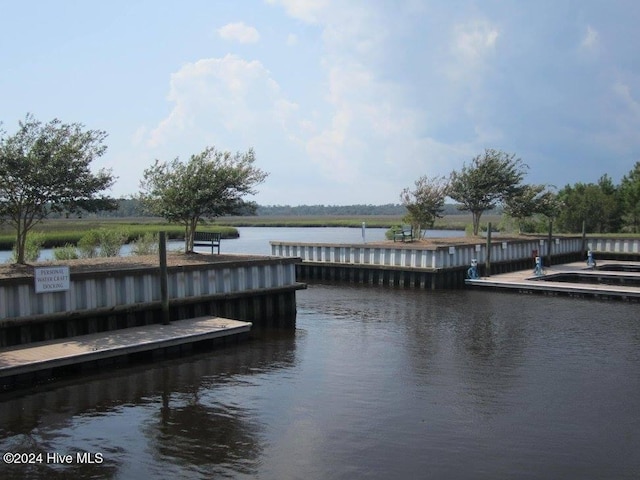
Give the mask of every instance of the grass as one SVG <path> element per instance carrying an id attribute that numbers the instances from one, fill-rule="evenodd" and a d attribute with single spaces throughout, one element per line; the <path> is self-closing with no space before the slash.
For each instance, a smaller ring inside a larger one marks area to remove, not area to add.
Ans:
<path id="1" fill-rule="evenodd" d="M 184 226 L 169 224 L 153 219 L 137 219 L 57 219 L 47 220 L 35 226 L 32 231 L 40 233 L 44 236 L 44 248 L 60 247 L 66 244 L 76 244 L 87 232 L 101 228 L 118 229 L 126 233 L 127 244 L 148 233 L 154 234 L 163 231 L 167 232 L 167 239 L 184 239 Z M 15 234 L 10 227 L 4 224 L 0 232 L 0 250 L 12 250 L 15 240 Z M 223 238 L 238 238 L 238 231 L 235 227 L 208 224 L 198 229 L 204 231 L 221 232 Z"/>
<path id="2" fill-rule="evenodd" d="M 34 227 L 34 232 L 42 233 L 45 239 L 44 248 L 63 246 L 68 243 L 75 245 L 88 231 L 102 228 L 121 229 L 126 233 L 128 243 L 148 233 L 167 232 L 168 239 L 184 239 L 184 230 L 182 226 L 167 223 L 161 219 L 155 218 L 131 217 L 133 218 L 92 218 L 48 219 Z M 207 224 L 199 227 L 200 230 L 221 232 L 224 238 L 234 238 L 238 236 L 237 227 L 349 227 L 360 228 L 364 221 L 369 228 L 388 228 L 402 224 L 402 217 L 391 215 L 373 215 L 371 216 L 264 216 L 226 217 L 216 220 L 215 224 Z M 447 215 L 435 222 L 434 229 L 463 231 L 472 224 L 471 214 Z M 15 232 L 6 224 L 0 226 L 0 250 L 11 250 L 15 239 Z M 482 227 L 486 228 L 489 221 L 495 229 L 500 223 L 502 216 L 485 214 L 481 219 Z M 627 238 L 638 238 L 638 234 L 618 234 L 602 235 L 596 235 Z"/>

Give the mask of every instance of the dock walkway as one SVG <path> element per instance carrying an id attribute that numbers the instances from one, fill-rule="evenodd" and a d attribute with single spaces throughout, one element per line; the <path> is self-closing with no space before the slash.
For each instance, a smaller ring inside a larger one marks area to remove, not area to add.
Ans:
<path id="1" fill-rule="evenodd" d="M 18 376 L 50 372 L 56 368 L 74 365 L 80 366 L 107 359 L 112 359 L 142 352 L 160 352 L 166 349 L 191 345 L 199 342 L 249 333 L 252 323 L 217 317 L 206 316 L 176 321 L 168 325 L 157 324 L 91 334 L 0 349 L 0 383 L 7 385 Z"/>
<path id="2" fill-rule="evenodd" d="M 576 262 L 544 268 L 544 275 L 536 276 L 531 269 L 466 280 L 466 285 L 481 287 L 488 287 L 496 289 L 514 289 L 520 292 L 534 292 L 556 294 L 564 294 L 572 296 L 587 296 L 622 299 L 640 301 L 640 262 L 630 262 L 603 260 L 596 270 L 588 268 L 584 262 Z M 632 267 L 636 271 L 608 271 L 603 268 L 607 266 L 620 267 L 627 266 Z M 576 282 L 568 281 L 572 276 L 576 277 Z M 584 283 L 579 280 L 592 281 L 594 283 Z M 559 282 L 560 277 L 565 280 Z M 631 285 L 624 285 L 625 281 Z"/>

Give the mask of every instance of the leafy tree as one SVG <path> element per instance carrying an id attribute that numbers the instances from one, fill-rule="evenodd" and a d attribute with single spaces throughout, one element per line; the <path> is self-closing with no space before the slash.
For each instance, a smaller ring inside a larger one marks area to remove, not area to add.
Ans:
<path id="1" fill-rule="evenodd" d="M 533 217 L 541 215 L 551 220 L 557 216 L 560 208 L 556 194 L 544 185 L 524 185 L 504 201 L 504 207 L 503 212 L 510 217 L 516 220 L 518 227 L 518 233 L 522 233 L 522 227 L 525 221 Z"/>
<path id="2" fill-rule="evenodd" d="M 151 213 L 165 218 L 170 222 L 178 223 L 185 226 L 185 252 L 192 252 L 195 231 L 198 224 L 209 218 L 246 212 L 247 207 L 255 208 L 255 204 L 242 200 L 243 196 L 255 193 L 254 187 L 264 181 L 268 174 L 254 166 L 255 156 L 253 149 L 245 153 L 220 152 L 213 147 L 207 147 L 203 152 L 191 156 L 189 162 L 183 163 L 177 158 L 168 163 L 156 160 L 153 166 L 145 170 L 141 186 L 140 200 Z"/>
<path id="3" fill-rule="evenodd" d="M 402 203 L 406 208 L 408 213 L 402 220 L 412 225 L 413 231 L 422 237 L 423 229 L 432 228 L 436 218 L 441 218 L 445 200 L 447 195 L 448 185 L 445 178 L 430 178 L 426 176 L 421 176 L 415 183 L 415 188 L 413 191 L 406 187 L 401 193 L 400 198 Z"/>
<path id="4" fill-rule="evenodd" d="M 460 203 L 459 209 L 471 211 L 473 220 L 473 235 L 478 235 L 480 218 L 484 211 L 494 208 L 509 198 L 519 193 L 522 188 L 520 184 L 524 177 L 524 170 L 527 166 L 515 155 L 492 149 L 485 149 L 484 154 L 474 157 L 469 166 L 465 164 L 460 172 L 453 171 L 450 176 L 448 196 Z"/>
<path id="5" fill-rule="evenodd" d="M 586 232 L 610 233 L 618 231 L 621 224 L 621 213 L 617 190 L 608 176 L 604 174 L 596 184 L 592 183 L 586 184 L 578 182 L 574 186 L 566 185 L 558 194 L 558 199 L 563 207 L 558 217 L 558 225 L 560 229 L 570 232 L 580 232 L 584 220 Z"/>
<path id="6" fill-rule="evenodd" d="M 619 188 L 620 198 L 622 206 L 624 219 L 627 226 L 635 233 L 640 231 L 640 162 L 636 162 L 635 166 L 628 174 L 623 177 Z"/>
<path id="7" fill-rule="evenodd" d="M 516 220 L 518 227 L 518 233 L 522 233 L 522 225 L 523 221 L 535 215 L 538 211 L 539 206 L 538 201 L 540 196 L 545 189 L 545 185 L 525 185 L 508 198 L 505 201 L 503 212 Z"/>
<path id="8" fill-rule="evenodd" d="M 537 202 L 537 213 L 546 217 L 551 220 L 557 218 L 560 213 L 562 206 L 557 194 L 551 190 L 547 190 L 540 195 Z"/>
<path id="9" fill-rule="evenodd" d="M 36 224 L 53 212 L 69 212 L 94 211 L 115 208 L 113 200 L 98 194 L 115 183 L 110 170 L 101 170 L 94 174 L 90 169 L 91 162 L 105 153 L 107 147 L 102 144 L 107 135 L 104 131 L 84 130 L 83 124 L 63 124 L 58 118 L 44 124 L 34 119 L 29 113 L 19 124 L 18 131 L 13 135 L 0 137 L 0 219 L 7 221 L 16 230 L 16 263 L 24 263 L 27 234 Z"/>

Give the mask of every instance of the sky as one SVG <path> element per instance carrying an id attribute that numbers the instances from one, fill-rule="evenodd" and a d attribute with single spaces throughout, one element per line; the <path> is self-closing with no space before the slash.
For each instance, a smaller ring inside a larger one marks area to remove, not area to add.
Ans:
<path id="1" fill-rule="evenodd" d="M 325 204 L 330 205 L 400 203 L 400 192 L 422 176 L 447 177 L 490 147 L 514 154 L 529 166 L 525 182 L 563 186 L 580 182 L 595 182 L 606 172 L 617 184 L 640 158 L 640 1 L 634 0 L 205 0 L 56 0 L 0 0 L 0 121 L 6 134 L 13 134 L 28 112 L 43 122 L 55 119 L 107 132 L 107 152 L 93 163 L 95 169 L 110 168 L 117 179 L 109 194 L 124 198 L 138 193 L 144 170 L 157 161 L 185 160 L 209 147 L 234 152 L 256 151 L 256 166 L 270 174 L 249 199 L 263 205 Z"/>

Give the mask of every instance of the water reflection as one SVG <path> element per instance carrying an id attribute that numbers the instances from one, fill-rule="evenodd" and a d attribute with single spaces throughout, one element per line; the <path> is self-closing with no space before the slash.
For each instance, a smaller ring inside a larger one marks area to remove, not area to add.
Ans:
<path id="1" fill-rule="evenodd" d="M 30 477 L 161 478 L 442 478 L 507 479 L 516 478 L 635 479 L 640 468 L 640 330 L 637 305 L 464 290 L 427 292 L 400 288 L 336 284 L 313 285 L 299 293 L 296 332 L 260 332 L 260 339 L 209 354 L 124 370 L 82 382 L 67 381 L 48 390 L 0 398 L 0 448 L 74 452 L 79 449 L 104 452 L 107 460 L 103 466 L 30 468 Z M 25 469 L 12 466 L 2 478 L 23 478 Z"/>
<path id="2" fill-rule="evenodd" d="M 155 472 L 155 478 L 163 478 L 172 471 L 178 479 L 187 473 L 202 474 L 209 471 L 253 473 L 260 453 L 260 425 L 243 399 L 236 396 L 237 387 L 251 381 L 251 376 L 272 374 L 274 370 L 295 368 L 296 337 L 304 339 L 304 333 L 287 330 L 262 331 L 247 343 L 191 357 L 164 361 L 157 365 L 130 367 L 89 380 L 68 380 L 32 393 L 16 392 L 3 396 L 0 411 L 0 450 L 16 452 L 55 452 L 75 454 L 82 451 L 103 453 L 105 462 L 98 465 L 57 465 L 42 463 L 26 467 L 22 465 L 8 465 L 1 478 L 79 478 L 113 478 L 116 474 L 125 478 L 140 478 L 148 472 Z M 255 342 L 260 342 L 260 349 L 252 348 Z"/>
<path id="3" fill-rule="evenodd" d="M 248 474 L 255 474 L 259 456 L 262 451 L 259 437 L 259 424 L 252 420 L 252 415 L 239 404 L 233 405 L 211 401 L 208 395 L 201 395 L 198 391 L 188 395 L 173 395 L 169 389 L 162 394 L 162 404 L 157 416 L 148 419 L 143 427 L 143 434 L 149 441 L 148 447 L 153 450 L 152 454 L 158 462 L 182 465 L 182 471 L 200 475 L 209 474 L 238 472 Z"/>

